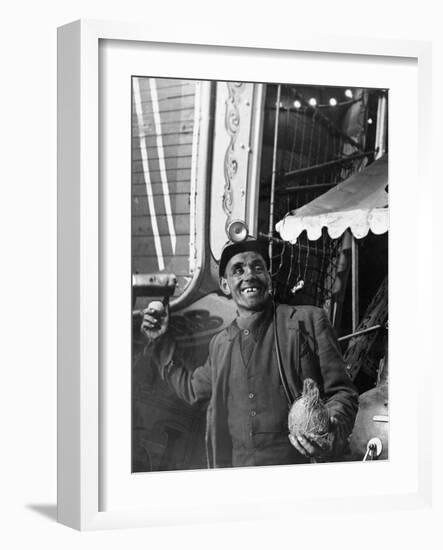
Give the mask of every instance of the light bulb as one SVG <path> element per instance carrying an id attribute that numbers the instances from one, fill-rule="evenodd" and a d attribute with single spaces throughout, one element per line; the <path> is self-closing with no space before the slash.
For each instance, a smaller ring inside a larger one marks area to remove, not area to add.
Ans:
<path id="1" fill-rule="evenodd" d="M 296 109 L 299 109 L 301 106 L 301 102 L 299 100 L 295 100 L 293 104 Z"/>
<path id="2" fill-rule="evenodd" d="M 367 122 L 368 124 L 372 124 L 373 123 L 373 119 L 372 118 L 368 118 Z"/>
<path id="3" fill-rule="evenodd" d="M 315 107 L 317 104 L 317 100 L 314 98 L 310 98 L 309 101 L 309 105 L 313 107 Z"/>
<path id="4" fill-rule="evenodd" d="M 352 90 L 348 89 L 346 89 L 344 93 L 346 97 L 351 98 L 353 97 L 353 93 Z"/>
<path id="5" fill-rule="evenodd" d="M 337 105 L 337 101 L 336 99 L 332 97 L 331 99 L 330 97 L 329 103 L 331 106 L 335 106 Z"/>

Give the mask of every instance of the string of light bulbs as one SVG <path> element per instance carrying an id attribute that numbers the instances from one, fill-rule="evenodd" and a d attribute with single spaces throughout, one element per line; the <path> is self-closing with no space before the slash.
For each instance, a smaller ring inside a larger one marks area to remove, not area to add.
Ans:
<path id="1" fill-rule="evenodd" d="M 357 101 L 361 101 L 361 98 L 354 99 L 354 92 L 350 89 L 346 89 L 344 92 L 345 100 L 340 101 L 335 97 L 330 97 L 328 103 L 323 104 L 319 104 L 317 99 L 315 97 L 311 97 L 306 100 L 303 97 L 303 101 L 308 105 L 304 106 L 302 101 L 299 98 L 294 100 L 291 107 L 285 107 L 289 109 L 292 107 L 298 110 L 304 110 L 308 108 L 322 108 L 339 107 L 349 105 Z M 280 102 L 279 105 L 280 108 L 285 108 L 284 102 Z"/>

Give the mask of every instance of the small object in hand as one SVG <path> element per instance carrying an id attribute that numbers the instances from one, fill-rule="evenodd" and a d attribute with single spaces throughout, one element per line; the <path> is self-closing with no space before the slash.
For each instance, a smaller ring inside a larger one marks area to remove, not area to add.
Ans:
<path id="1" fill-rule="evenodd" d="M 295 401 L 291 407 L 288 417 L 288 427 L 291 434 L 295 437 L 304 436 L 316 443 L 320 444 L 324 443 L 328 440 L 330 423 L 328 410 L 321 399 L 319 389 L 315 381 L 307 377 L 303 383 L 303 389 L 302 396 Z"/>
<path id="2" fill-rule="evenodd" d="M 149 303 L 147 310 L 146 310 L 148 314 L 154 317 L 158 320 L 159 319 L 163 316 L 165 315 L 165 308 L 164 304 L 160 301 L 153 301 Z"/>

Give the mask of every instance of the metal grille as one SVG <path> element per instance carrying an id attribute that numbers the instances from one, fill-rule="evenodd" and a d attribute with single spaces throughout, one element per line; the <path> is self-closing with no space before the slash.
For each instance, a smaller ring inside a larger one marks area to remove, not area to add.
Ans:
<path id="1" fill-rule="evenodd" d="M 374 104 L 371 90 L 287 85 L 272 85 L 267 88 L 261 173 L 259 227 L 259 232 L 265 233 L 289 212 L 308 203 L 374 159 L 374 139 L 375 127 L 368 123 L 368 106 Z M 287 303 L 300 303 L 316 305 L 329 310 L 337 290 L 335 282 L 341 249 L 341 239 L 332 240 L 324 230 L 321 238 L 316 241 L 309 241 L 303 232 L 296 244 L 284 243 L 274 231 L 271 236 L 273 244 L 271 268 L 278 299 Z M 293 290 L 301 280 L 305 285 L 295 294 Z"/>
<path id="2" fill-rule="evenodd" d="M 307 304 L 322 307 L 329 311 L 336 291 L 335 284 L 337 269 L 340 257 L 341 239 L 331 239 L 325 230 L 318 241 L 309 241 L 303 234 L 296 244 L 294 244 L 275 239 L 271 264 L 271 273 L 277 300 L 284 303 Z"/>

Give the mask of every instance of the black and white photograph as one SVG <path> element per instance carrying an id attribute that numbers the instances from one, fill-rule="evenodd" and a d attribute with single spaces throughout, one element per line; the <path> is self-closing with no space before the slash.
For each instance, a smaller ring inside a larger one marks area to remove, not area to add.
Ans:
<path id="1" fill-rule="evenodd" d="M 132 368 L 132 473 L 385 460 L 389 460 L 388 341 L 388 129 L 389 89 L 355 87 L 350 76 L 349 86 L 311 85 L 307 83 L 243 82 L 197 80 L 133 74 L 131 81 L 131 202 Z"/>
<path id="2" fill-rule="evenodd" d="M 2 549 L 125 550 L 201 550 L 305 548 L 309 550 L 441 549 L 443 506 L 442 370 L 439 355 L 443 323 L 440 147 L 443 124 L 443 43 L 438 2 L 311 3 L 277 1 L 268 6 L 250 0 L 138 2 L 24 0 L 5 4 L 2 33 L 4 85 L 0 89 L 2 113 L 2 323 Z"/>

